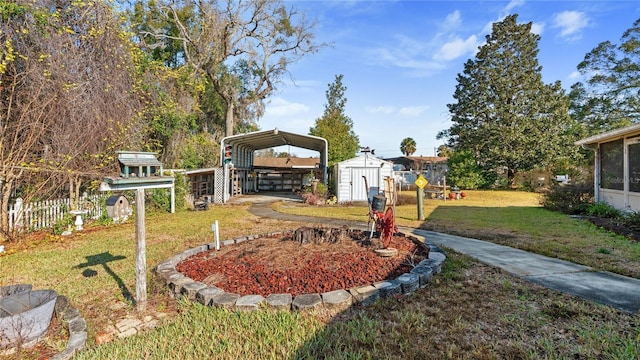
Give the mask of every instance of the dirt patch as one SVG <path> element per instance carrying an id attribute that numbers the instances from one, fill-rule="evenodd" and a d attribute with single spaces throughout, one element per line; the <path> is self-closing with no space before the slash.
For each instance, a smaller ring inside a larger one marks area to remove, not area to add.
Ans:
<path id="1" fill-rule="evenodd" d="M 389 246 L 398 249 L 398 255 L 393 257 L 380 257 L 372 251 L 382 247 L 378 239 L 369 243 L 367 233 L 356 231 L 350 231 L 348 236 L 338 243 L 302 244 L 294 239 L 293 233 L 280 237 L 265 237 L 225 247 L 220 250 L 203 252 L 186 259 L 177 265 L 176 269 L 191 278 L 211 286 L 216 286 L 227 292 L 243 295 L 257 294 L 264 296 L 280 293 L 288 293 L 294 296 L 310 293 L 321 293 L 341 289 L 347 289 L 397 277 L 409 271 L 421 261 L 428 257 L 428 252 L 409 238 L 401 235 L 394 235 Z"/>
<path id="2" fill-rule="evenodd" d="M 631 228 L 617 220 L 613 219 L 604 218 L 589 216 L 591 217 L 585 217 L 585 219 L 593 224 L 606 230 L 625 237 L 631 240 L 636 242 L 640 242 L 640 232 L 636 229 Z"/>

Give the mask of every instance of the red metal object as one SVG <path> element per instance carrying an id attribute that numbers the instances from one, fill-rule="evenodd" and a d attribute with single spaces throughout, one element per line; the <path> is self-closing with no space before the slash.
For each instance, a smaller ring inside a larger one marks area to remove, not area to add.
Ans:
<path id="1" fill-rule="evenodd" d="M 376 222 L 376 230 L 380 232 L 380 238 L 385 248 L 388 248 L 394 233 L 398 231 L 398 229 L 395 223 L 395 215 L 392 207 L 390 205 L 384 213 L 380 212 L 375 212 Z"/>
<path id="2" fill-rule="evenodd" d="M 369 223 L 374 222 L 371 225 L 371 232 L 370 239 L 373 235 L 373 226 L 375 223 L 375 230 L 380 232 L 380 238 L 383 244 L 384 248 L 388 248 L 394 233 L 398 231 L 398 229 L 395 223 L 395 216 L 393 206 L 388 206 L 385 211 L 378 211 L 372 207 L 372 202 L 369 200 Z M 366 177 L 363 176 L 368 193 L 369 192 L 368 183 Z"/>

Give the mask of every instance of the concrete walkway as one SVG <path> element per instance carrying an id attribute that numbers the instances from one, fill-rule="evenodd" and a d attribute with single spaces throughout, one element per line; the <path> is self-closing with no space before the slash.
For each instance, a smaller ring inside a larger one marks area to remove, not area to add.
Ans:
<path id="1" fill-rule="evenodd" d="M 629 313 L 640 313 L 640 280 L 607 272 L 596 271 L 592 268 L 557 259 L 539 255 L 513 248 L 484 241 L 418 229 L 400 227 L 398 231 L 416 236 L 429 243 L 461 253 L 468 255 L 486 264 L 500 268 L 510 273 L 542 286 L 616 308 Z M 256 216 L 292 221 L 320 223 L 330 226 L 346 225 L 353 228 L 366 228 L 366 224 L 359 222 L 285 214 L 274 211 L 270 208 L 268 199 L 261 201 L 255 198 L 249 211 Z"/>

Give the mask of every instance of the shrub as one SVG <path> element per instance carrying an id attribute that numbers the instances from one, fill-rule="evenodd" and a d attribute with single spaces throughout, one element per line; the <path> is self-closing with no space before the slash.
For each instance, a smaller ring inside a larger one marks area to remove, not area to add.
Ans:
<path id="1" fill-rule="evenodd" d="M 52 227 L 52 234 L 55 235 L 60 235 L 64 232 L 71 228 L 73 226 L 75 219 L 71 214 L 68 213 L 63 216 L 63 218 L 56 222 Z"/>
<path id="2" fill-rule="evenodd" d="M 100 218 L 96 219 L 96 223 L 99 225 L 109 225 L 113 223 L 113 219 L 108 215 L 107 211 L 106 204 L 103 203 Z"/>
<path id="3" fill-rule="evenodd" d="M 321 182 L 316 182 L 314 190 L 314 186 L 311 186 L 305 189 L 305 192 L 300 195 L 303 197 L 305 203 L 309 204 L 314 205 L 324 204 L 326 200 L 328 194 L 328 190 L 327 185 Z"/>
<path id="4" fill-rule="evenodd" d="M 636 211 L 632 212 L 630 212 L 626 214 L 625 213 L 624 220 L 625 224 L 630 228 L 637 231 L 640 230 L 640 212 Z"/>
<path id="5" fill-rule="evenodd" d="M 610 205 L 603 202 L 598 202 L 592 204 L 588 207 L 586 212 L 590 216 L 600 217 L 602 218 L 615 219 L 622 218 L 622 214 L 620 210 L 617 209 Z"/>
<path id="6" fill-rule="evenodd" d="M 545 208 L 555 211 L 562 212 L 568 214 L 585 214 L 593 202 L 593 192 L 592 187 L 583 185 L 568 185 L 558 186 L 553 186 L 543 199 L 542 204 Z"/>
<path id="7" fill-rule="evenodd" d="M 165 212 L 170 210 L 171 202 L 171 197 L 169 189 L 151 189 L 146 193 L 147 207 L 148 211 L 152 212 Z M 184 174 L 174 173 L 175 195 L 175 209 L 177 210 L 186 208 L 186 203 L 185 196 L 188 190 L 188 184 L 184 179 Z"/>

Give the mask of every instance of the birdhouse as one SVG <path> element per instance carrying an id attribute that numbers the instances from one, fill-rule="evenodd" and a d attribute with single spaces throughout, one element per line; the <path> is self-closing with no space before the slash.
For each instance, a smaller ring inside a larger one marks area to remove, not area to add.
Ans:
<path id="1" fill-rule="evenodd" d="M 111 195 L 106 201 L 106 210 L 109 217 L 113 219 L 114 222 L 125 222 L 132 213 L 132 209 L 127 198 L 121 195 Z"/>
<path id="2" fill-rule="evenodd" d="M 147 152 L 130 152 L 120 151 L 118 154 L 118 161 L 120 169 L 120 177 L 125 178 L 135 177 L 142 178 L 154 176 L 162 176 L 162 164 L 156 157 L 155 153 Z"/>

